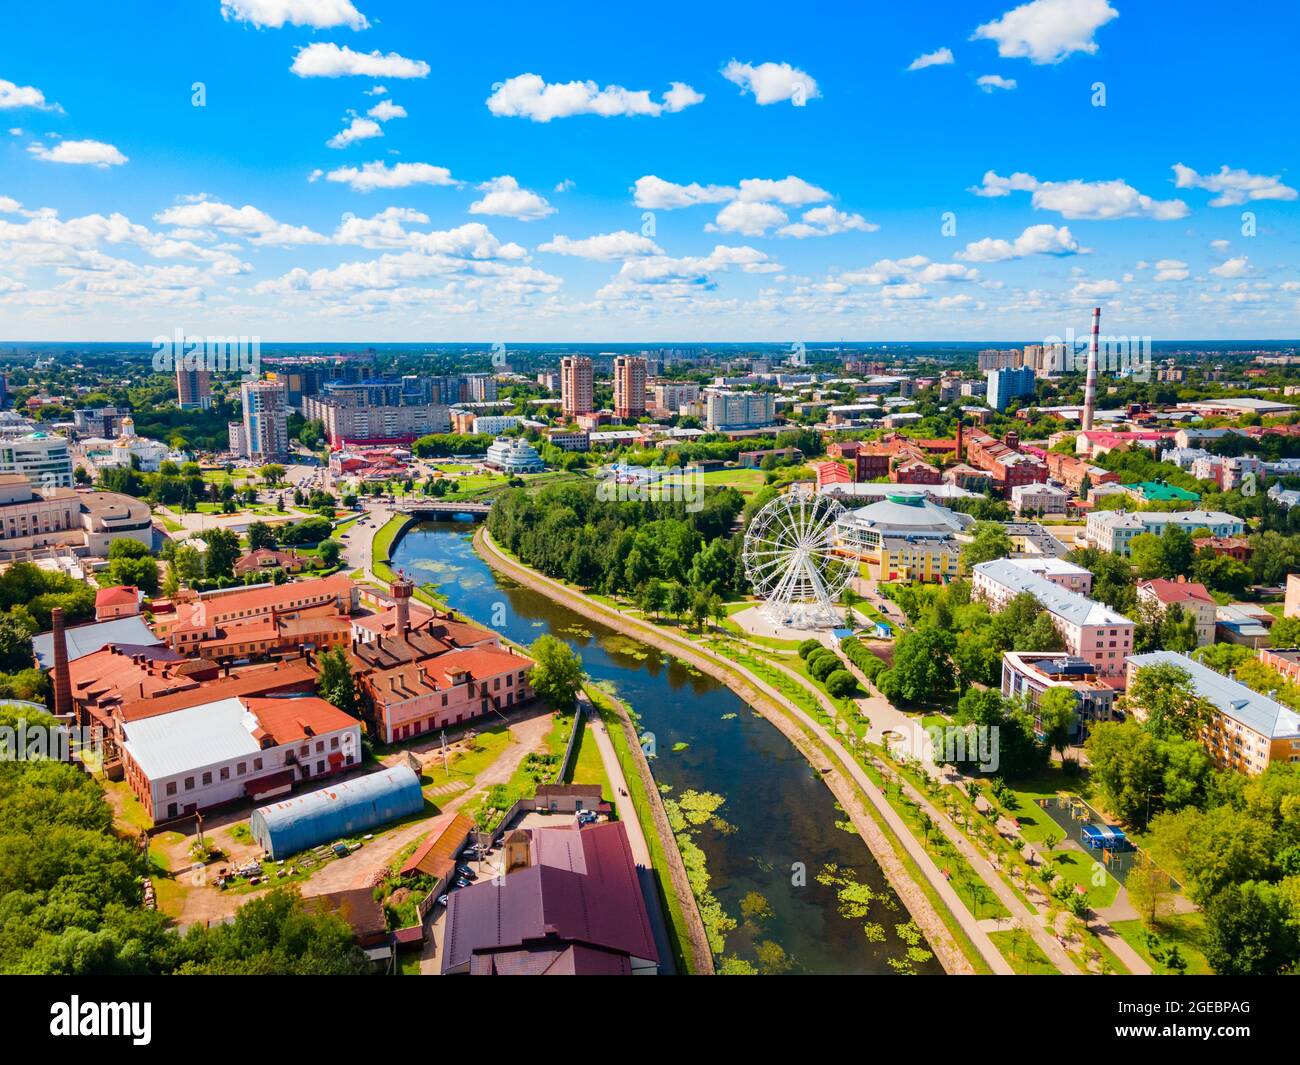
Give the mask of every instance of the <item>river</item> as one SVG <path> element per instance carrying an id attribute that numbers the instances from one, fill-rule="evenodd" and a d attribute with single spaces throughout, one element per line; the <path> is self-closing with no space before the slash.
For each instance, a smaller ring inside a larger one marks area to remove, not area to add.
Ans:
<path id="1" fill-rule="evenodd" d="M 829 789 L 785 737 L 718 681 L 495 574 L 472 548 L 473 525 L 466 522 L 429 522 L 412 526 L 394 550 L 392 562 L 418 583 L 435 583 L 454 609 L 524 645 L 548 631 L 575 648 L 592 678 L 609 683 L 639 714 L 641 727 L 654 734 L 657 756 L 651 764 L 657 781 L 670 787 L 668 799 L 692 790 L 720 795 L 726 800 L 716 813 L 720 821 L 700 827 L 694 838 L 706 857 L 712 891 L 727 914 L 738 922 L 719 957 L 745 960 L 763 971 L 840 974 L 892 974 L 908 948 L 895 929 L 909 918 L 860 836 L 836 826 L 846 820 Z M 866 919 L 842 917 L 836 887 L 819 883 L 816 877 L 828 864 L 837 866 L 877 893 Z M 766 915 L 745 920 L 741 900 L 756 903 L 752 892 L 766 900 Z M 916 973 L 941 973 L 941 966 L 933 959 L 907 964 Z M 796 885 L 798 862 L 806 872 L 806 884 Z M 864 928 L 869 920 L 874 926 L 875 940 Z"/>

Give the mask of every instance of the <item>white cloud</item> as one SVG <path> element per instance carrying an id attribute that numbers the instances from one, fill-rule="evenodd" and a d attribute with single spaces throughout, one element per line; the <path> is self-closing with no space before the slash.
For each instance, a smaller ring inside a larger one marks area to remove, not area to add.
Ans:
<path id="1" fill-rule="evenodd" d="M 4 196 L 0 196 L 0 213 L 19 213 L 21 206 L 20 202 L 12 198 Z"/>
<path id="2" fill-rule="evenodd" d="M 354 6 L 350 0 L 222 0 L 221 11 L 224 19 L 247 22 L 260 27 L 280 28 L 287 24 L 317 28 L 349 27 L 355 31 L 368 28 L 368 21 Z"/>
<path id="3" fill-rule="evenodd" d="M 806 204 L 823 202 L 832 198 L 830 193 L 791 174 L 782 180 L 752 178 L 741 180 L 737 198 L 744 202 L 774 201 L 787 206 L 801 206 Z"/>
<path id="4" fill-rule="evenodd" d="M 811 237 L 828 236 L 850 231 L 873 232 L 879 229 L 878 225 L 867 221 L 864 217 L 858 214 L 843 212 L 828 205 L 803 212 L 801 221 L 782 227 L 777 235 L 799 239 Z"/>
<path id="5" fill-rule="evenodd" d="M 365 218 L 349 213 L 344 215 L 333 236 L 333 243 L 369 247 L 407 247 L 412 241 L 412 235 L 404 227 L 404 223 L 427 224 L 430 220 L 424 213 L 410 208 L 390 207 L 369 218 Z"/>
<path id="6" fill-rule="evenodd" d="M 1156 273 L 1153 278 L 1157 282 L 1184 281 L 1190 276 L 1187 262 L 1171 259 L 1162 259 L 1156 262 Z"/>
<path id="7" fill-rule="evenodd" d="M 158 213 L 155 218 L 160 224 L 202 229 L 211 228 L 226 234 L 247 238 L 250 244 L 282 246 L 328 243 L 328 238 L 306 227 L 280 223 L 265 212 L 251 205 L 238 208 L 217 200 L 203 199 L 196 202 L 182 204 Z"/>
<path id="8" fill-rule="evenodd" d="M 570 191 L 576 187 L 576 182 L 568 177 L 555 184 L 553 191 L 556 193 L 562 193 Z"/>
<path id="9" fill-rule="evenodd" d="M 57 104 L 46 101 L 42 91 L 32 86 L 21 86 L 0 78 L 0 110 L 14 110 L 22 108 L 29 108 L 57 112 L 62 112 L 62 108 Z"/>
<path id="10" fill-rule="evenodd" d="M 555 119 L 587 114 L 609 117 L 631 115 L 660 116 L 664 111 L 675 112 L 700 102 L 704 97 L 684 83 L 674 81 L 660 103 L 652 99 L 649 90 L 629 90 L 617 85 L 609 85 L 602 89 L 593 81 L 575 81 L 564 83 L 546 83 L 540 75 L 524 73 L 494 86 L 486 104 L 493 115 L 501 117 L 521 117 L 544 123 Z"/>
<path id="11" fill-rule="evenodd" d="M 1210 269 L 1210 273 L 1225 279 L 1233 279 L 1248 276 L 1252 271 L 1247 256 L 1239 256 L 1228 259 L 1218 266 Z"/>
<path id="12" fill-rule="evenodd" d="M 1217 174 L 1202 175 L 1178 162 L 1173 167 L 1176 177 L 1176 188 L 1199 188 L 1220 194 L 1209 203 L 1216 207 L 1241 205 L 1249 201 L 1266 200 L 1293 201 L 1300 195 L 1297 190 L 1282 183 L 1279 175 L 1269 176 L 1253 175 L 1243 169 L 1230 169 L 1225 163 Z"/>
<path id="13" fill-rule="evenodd" d="M 363 164 L 362 168 L 344 167 L 330 171 L 326 176 L 327 181 L 347 184 L 356 191 L 367 192 L 376 189 L 406 188 L 415 185 L 454 186 L 459 183 L 452 178 L 450 171 L 446 168 L 424 163 L 397 163 L 390 168 L 382 160 Z"/>
<path id="14" fill-rule="evenodd" d="M 49 162 L 78 165 L 89 165 L 101 168 L 125 164 L 129 159 L 113 145 L 93 140 L 79 140 L 77 141 L 61 141 L 51 149 L 40 143 L 29 144 L 28 151 L 37 158 Z"/>
<path id="15" fill-rule="evenodd" d="M 367 111 L 368 116 L 380 122 L 386 122 L 398 118 L 405 118 L 408 114 L 405 108 L 394 103 L 390 100 L 383 100 Z"/>
<path id="16" fill-rule="evenodd" d="M 618 231 L 575 240 L 559 234 L 550 241 L 538 246 L 537 251 L 598 261 L 624 260 L 649 255 L 664 255 L 663 250 L 649 238 L 629 231 Z"/>
<path id="17" fill-rule="evenodd" d="M 1230 241 L 1223 239 L 1217 239 L 1210 242 L 1210 247 L 1214 250 L 1221 253 L 1227 251 L 1230 247 Z"/>
<path id="18" fill-rule="evenodd" d="M 383 136 L 383 131 L 378 123 L 370 119 L 357 117 L 353 117 L 350 124 L 325 143 L 329 148 L 342 149 L 355 142 Z"/>
<path id="19" fill-rule="evenodd" d="M 364 94 L 370 96 L 382 96 L 388 93 L 388 89 L 385 85 L 377 84 L 366 90 L 365 89 Z"/>
<path id="20" fill-rule="evenodd" d="M 1004 178 L 989 170 L 983 177 L 982 185 L 970 189 L 977 195 L 988 197 L 1006 196 L 1012 191 L 1032 191 L 1032 204 L 1035 208 L 1057 212 L 1069 219 L 1102 220 L 1131 217 L 1147 217 L 1159 220 L 1174 220 L 1186 217 L 1189 211 L 1183 200 L 1156 201 L 1121 180 L 1087 182 L 1078 179 L 1062 182 L 1041 181 L 1020 171 Z"/>
<path id="21" fill-rule="evenodd" d="M 924 54 L 916 58 L 906 69 L 910 71 L 916 71 L 933 66 L 954 64 L 955 60 L 952 51 L 947 47 L 942 47 L 933 52 Z"/>
<path id="22" fill-rule="evenodd" d="M 886 286 L 897 290 L 891 293 L 895 298 L 901 298 L 900 293 L 910 291 L 914 294 L 905 298 L 916 298 L 921 293 L 915 292 L 922 284 L 974 281 L 979 277 L 977 269 L 956 263 L 933 263 L 925 255 L 915 255 L 900 259 L 881 259 L 866 268 L 849 271 L 838 275 L 838 282 L 845 286 Z"/>
<path id="23" fill-rule="evenodd" d="M 1098 297 L 1117 294 L 1122 290 L 1121 284 L 1116 281 L 1107 279 L 1092 281 L 1081 281 L 1075 284 L 1071 290 L 1071 296 L 1080 299 L 1094 299 Z"/>
<path id="24" fill-rule="evenodd" d="M 1036 64 L 1056 64 L 1076 52 L 1095 54 L 1099 48 L 1093 37 L 1098 28 L 1119 16 L 1106 0 L 1032 0 L 1006 13 L 1000 18 L 980 26 L 974 32 L 972 39 L 985 39 L 997 42 L 999 55 L 1006 58 L 1023 57 Z"/>
<path id="25" fill-rule="evenodd" d="M 543 197 L 533 191 L 521 188 L 514 176 L 502 175 L 477 186 L 479 190 L 485 192 L 485 196 L 471 204 L 469 213 L 509 217 L 521 220 L 536 220 L 554 213 L 556 209 Z"/>
<path id="26" fill-rule="evenodd" d="M 717 288 L 712 274 L 737 266 L 745 273 L 771 273 L 781 268 L 764 253 L 751 247 L 717 245 L 708 256 L 675 258 L 660 255 L 626 260 L 613 280 L 595 294 L 598 300 L 615 300 L 650 295 L 659 299 L 686 299 L 697 293 Z"/>
<path id="27" fill-rule="evenodd" d="M 697 183 L 682 185 L 669 182 L 650 174 L 637 179 L 634 188 L 634 205 L 644 208 L 668 210 L 693 206 L 698 204 L 726 202 L 739 195 L 734 187 L 712 185 L 704 186 Z"/>
<path id="28" fill-rule="evenodd" d="M 788 221 L 788 217 L 782 209 L 773 204 L 764 202 L 749 202 L 737 200 L 726 205 L 718 213 L 714 222 L 706 225 L 706 231 L 736 232 L 748 236 L 762 236 L 771 228 L 784 225 Z"/>
<path id="29" fill-rule="evenodd" d="M 347 47 L 325 42 L 317 42 L 299 49 L 291 65 L 291 72 L 302 78 L 315 77 L 365 76 L 377 78 L 382 77 L 405 79 L 426 77 L 430 71 L 429 63 L 419 60 L 412 60 L 392 52 L 385 55 L 376 50 L 369 53 L 357 52 Z"/>
<path id="30" fill-rule="evenodd" d="M 1008 90 L 1015 90 L 1018 82 L 1014 79 L 1008 79 L 1001 76 L 989 74 L 981 76 L 976 79 L 976 84 L 986 93 L 992 93 L 995 89 Z"/>
<path id="31" fill-rule="evenodd" d="M 820 96 L 817 82 L 811 76 L 787 63 L 764 62 L 756 66 L 733 59 L 722 70 L 723 77 L 739 86 L 743 92 L 752 93 L 758 105 L 767 105 L 788 100 L 795 106 L 802 107 L 810 100 Z"/>
<path id="32" fill-rule="evenodd" d="M 1041 224 L 1026 228 L 1014 241 L 990 238 L 970 243 L 955 257 L 965 261 L 989 263 L 1021 258 L 1031 255 L 1040 254 L 1063 256 L 1084 253 L 1087 249 L 1082 249 L 1067 227 L 1056 227 L 1049 224 Z"/>
<path id="33" fill-rule="evenodd" d="M 703 102 L 705 96 L 695 90 L 688 84 L 681 82 L 672 82 L 669 91 L 664 94 L 663 101 L 665 109 L 674 113 L 681 111 L 686 108 Z"/>

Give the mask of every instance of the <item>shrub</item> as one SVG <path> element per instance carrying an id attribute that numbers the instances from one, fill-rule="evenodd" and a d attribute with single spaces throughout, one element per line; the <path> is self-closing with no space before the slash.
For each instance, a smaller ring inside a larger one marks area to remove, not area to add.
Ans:
<path id="1" fill-rule="evenodd" d="M 835 698 L 844 698 L 853 694 L 857 689 L 857 681 L 849 671 L 842 669 L 836 669 L 826 677 L 824 683 L 829 694 Z"/>
<path id="2" fill-rule="evenodd" d="M 817 649 L 824 649 L 823 645 L 818 639 L 810 638 L 803 641 L 799 644 L 798 651 L 799 656 L 806 661 Z"/>
<path id="3" fill-rule="evenodd" d="M 809 672 L 818 680 L 824 682 L 830 674 L 842 668 L 841 660 L 833 653 L 828 651 L 821 655 L 811 657 L 808 663 Z"/>

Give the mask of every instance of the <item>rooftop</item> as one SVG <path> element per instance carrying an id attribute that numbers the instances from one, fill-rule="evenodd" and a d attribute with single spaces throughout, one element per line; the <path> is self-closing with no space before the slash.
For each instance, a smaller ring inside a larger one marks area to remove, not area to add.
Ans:
<path id="1" fill-rule="evenodd" d="M 1190 674 L 1195 691 L 1212 703 L 1226 716 L 1259 734 L 1273 738 L 1300 737 L 1300 714 L 1273 699 L 1258 693 L 1233 679 L 1223 675 L 1182 654 L 1164 650 L 1142 654 L 1129 655 L 1127 661 L 1138 669 L 1157 664 L 1176 665 Z"/>
<path id="2" fill-rule="evenodd" d="M 977 564 L 974 568 L 975 574 L 983 574 L 1017 594 L 1028 592 L 1047 610 L 1055 616 L 1075 625 L 1113 626 L 1133 624 L 1131 620 L 1099 602 L 1064 588 L 1026 569 L 1008 558 Z"/>

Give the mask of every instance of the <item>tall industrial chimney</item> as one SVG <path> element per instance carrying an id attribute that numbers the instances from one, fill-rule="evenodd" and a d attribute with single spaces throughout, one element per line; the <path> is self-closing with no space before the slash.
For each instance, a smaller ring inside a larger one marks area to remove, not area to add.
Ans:
<path id="1" fill-rule="evenodd" d="M 413 582 L 409 581 L 403 573 L 399 573 L 396 579 L 390 585 L 390 592 L 395 604 L 395 613 L 394 636 L 404 640 L 409 631 L 410 625 L 409 614 L 410 600 L 414 589 Z"/>
<path id="2" fill-rule="evenodd" d="M 1093 312 L 1092 329 L 1089 345 L 1081 429 L 1085 432 L 1092 430 L 1095 411 L 1097 376 L 1097 364 L 1099 348 L 1100 307 L 1095 307 Z"/>
<path id="3" fill-rule="evenodd" d="M 73 707 L 63 611 L 61 607 L 54 607 L 51 612 L 54 661 L 53 671 L 54 711 L 56 716 L 68 721 L 73 712 Z"/>

